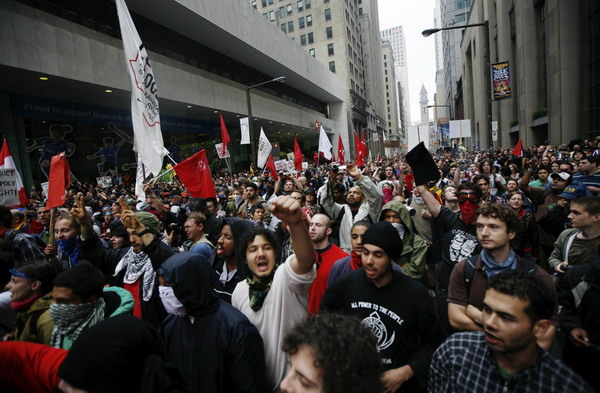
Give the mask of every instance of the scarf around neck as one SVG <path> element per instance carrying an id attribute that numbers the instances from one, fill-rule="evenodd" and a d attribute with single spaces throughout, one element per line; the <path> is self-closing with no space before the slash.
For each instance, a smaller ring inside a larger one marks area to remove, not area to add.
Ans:
<path id="1" fill-rule="evenodd" d="M 77 243 L 77 236 L 70 238 L 61 240 L 57 240 L 58 247 L 62 250 L 62 252 L 68 256 L 70 261 L 74 266 L 78 265 L 81 253 L 81 249 Z"/>
<path id="2" fill-rule="evenodd" d="M 143 274 L 142 292 L 144 302 L 145 301 L 149 301 L 152 297 L 156 274 L 149 257 L 146 253 L 142 251 L 138 253 L 134 252 L 132 246 L 119 262 L 115 269 L 114 276 L 116 276 L 124 269 L 126 268 L 123 282 L 127 284 L 134 284 Z"/>
<path id="3" fill-rule="evenodd" d="M 35 301 L 41 297 L 41 295 L 36 295 L 32 297 L 32 298 L 24 300 L 16 300 L 11 302 L 10 307 L 12 309 L 16 311 L 24 311 L 28 309 Z"/>
<path id="4" fill-rule="evenodd" d="M 362 267 L 362 263 L 361 256 L 356 254 L 355 251 L 352 251 L 351 253 L 350 266 L 351 270 L 356 270 Z"/>
<path id="5" fill-rule="evenodd" d="M 51 338 L 50 345 L 56 348 L 60 348 L 65 337 L 74 342 L 79 336 L 83 330 L 96 324 L 104 319 L 105 309 L 105 299 L 99 298 L 97 302 L 77 304 L 50 304 L 50 316 L 55 326 Z M 64 349 L 71 349 L 69 348 L 61 347 Z"/>
<path id="6" fill-rule="evenodd" d="M 265 299 L 270 289 L 272 284 L 275 271 L 268 277 L 262 280 L 258 281 L 254 281 L 252 277 L 247 277 L 246 281 L 249 287 L 249 303 L 252 310 L 256 312 L 261 309 Z"/>
<path id="7" fill-rule="evenodd" d="M 501 263 L 495 262 L 489 255 L 486 250 L 482 250 L 480 254 L 481 259 L 483 263 L 485 272 L 488 277 L 491 277 L 502 272 L 506 270 L 514 270 L 517 268 L 517 264 L 516 253 L 511 249 L 509 254 L 506 260 Z"/>

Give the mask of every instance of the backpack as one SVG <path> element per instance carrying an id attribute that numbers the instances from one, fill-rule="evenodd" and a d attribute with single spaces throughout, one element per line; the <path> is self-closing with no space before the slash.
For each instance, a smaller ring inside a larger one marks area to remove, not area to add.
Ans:
<path id="1" fill-rule="evenodd" d="M 478 261 L 479 255 L 475 255 L 465 260 L 464 269 L 463 273 L 465 282 L 465 287 L 467 291 L 467 295 L 470 297 L 471 288 L 475 273 L 475 265 Z M 517 260 L 518 266 L 518 270 L 522 272 L 529 273 L 534 273 L 536 268 L 535 263 L 528 259 L 524 258 L 520 258 Z"/>

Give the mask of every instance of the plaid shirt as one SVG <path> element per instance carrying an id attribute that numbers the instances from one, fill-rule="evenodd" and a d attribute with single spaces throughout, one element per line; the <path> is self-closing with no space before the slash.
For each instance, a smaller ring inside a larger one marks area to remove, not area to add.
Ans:
<path id="1" fill-rule="evenodd" d="M 593 391 L 584 381 L 569 368 L 546 352 L 538 348 L 538 361 L 536 365 L 522 370 L 510 380 L 505 380 L 501 375 L 495 358 L 489 350 L 483 332 L 466 332 L 454 334 L 448 339 L 434 353 L 429 375 L 429 393 L 472 392 L 498 393 L 561 392 L 573 393 L 580 392 L 592 393 Z"/>
<path id="2" fill-rule="evenodd" d="M 8 229 L 2 239 L 11 240 L 16 247 L 20 249 L 24 262 L 28 262 L 43 261 L 47 259 L 41 247 L 41 244 L 37 243 L 35 239 L 31 235 L 23 233 L 17 233 L 12 229 Z"/>

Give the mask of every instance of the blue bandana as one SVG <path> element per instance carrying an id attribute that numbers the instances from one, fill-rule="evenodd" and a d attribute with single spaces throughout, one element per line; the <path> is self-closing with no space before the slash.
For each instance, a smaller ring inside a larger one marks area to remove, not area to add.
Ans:
<path id="1" fill-rule="evenodd" d="M 56 240 L 59 247 L 69 258 L 69 259 L 73 264 L 77 266 L 80 258 L 81 250 L 77 243 L 77 237 L 72 237 L 72 238 L 61 240 Z"/>
<path id="2" fill-rule="evenodd" d="M 10 269 L 9 272 L 10 272 L 12 276 L 24 278 L 31 281 L 35 281 L 34 279 L 21 272 L 20 270 L 16 269 Z"/>
<path id="3" fill-rule="evenodd" d="M 516 253 L 511 249 L 509 254 L 506 260 L 501 263 L 495 262 L 489 255 L 485 249 L 481 251 L 480 256 L 483 263 L 485 272 L 487 277 L 491 277 L 502 272 L 506 270 L 514 270 L 517 268 L 517 264 Z"/>

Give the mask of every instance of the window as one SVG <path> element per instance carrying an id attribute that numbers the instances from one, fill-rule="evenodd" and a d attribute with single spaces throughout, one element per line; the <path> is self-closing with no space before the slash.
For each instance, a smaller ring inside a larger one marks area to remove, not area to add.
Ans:
<path id="1" fill-rule="evenodd" d="M 310 15 L 309 14 L 306 18 L 306 25 L 308 26 L 312 26 L 312 16 Z"/>
<path id="2" fill-rule="evenodd" d="M 311 7 L 311 0 L 305 0 L 305 7 L 306 9 L 310 9 Z"/>
<path id="3" fill-rule="evenodd" d="M 315 57 L 315 49 L 313 48 L 314 49 L 309 49 L 308 53 L 312 56 Z"/>
<path id="4" fill-rule="evenodd" d="M 297 5 L 298 11 L 302 11 L 304 8 L 304 1 L 302 0 L 298 0 L 297 3 Z"/>
<path id="5" fill-rule="evenodd" d="M 274 12 L 273 10 L 269 12 L 269 20 L 271 21 L 275 21 L 275 10 Z"/>
<path id="6" fill-rule="evenodd" d="M 329 61 L 329 70 L 334 73 L 336 72 L 335 65 L 335 61 L 331 61 L 330 63 Z"/>
<path id="7" fill-rule="evenodd" d="M 251 6 L 256 9 L 257 7 L 257 2 L 258 1 L 254 0 L 251 2 Z"/>
<path id="8" fill-rule="evenodd" d="M 306 44 L 306 35 L 304 34 L 300 36 L 300 40 L 301 46 L 305 46 Z"/>
<path id="9" fill-rule="evenodd" d="M 294 28 L 293 21 L 289 21 L 287 25 L 288 27 L 288 31 L 289 33 L 294 32 Z"/>
<path id="10" fill-rule="evenodd" d="M 292 14 L 292 6 L 293 5 L 289 4 L 286 6 L 287 14 L 290 15 Z"/>
<path id="11" fill-rule="evenodd" d="M 329 3 L 330 0 L 324 0 L 324 3 Z"/>
<path id="12" fill-rule="evenodd" d="M 299 24 L 299 28 L 301 29 L 305 28 L 305 19 L 306 18 L 302 17 L 298 19 Z"/>
<path id="13" fill-rule="evenodd" d="M 281 18 L 285 17 L 286 13 L 285 11 L 285 7 L 280 7 L 279 10 L 279 17 Z"/>
<path id="14" fill-rule="evenodd" d="M 261 1 L 262 7 L 266 7 L 267 5 L 267 0 L 263 0 Z"/>
<path id="15" fill-rule="evenodd" d="M 327 21 L 331 20 L 331 11 L 328 7 L 328 9 L 325 9 L 325 20 Z"/>
<path id="16" fill-rule="evenodd" d="M 331 39 L 333 36 L 332 28 L 331 26 L 326 28 L 326 37 L 329 39 Z"/>
<path id="17" fill-rule="evenodd" d="M 363 15 L 363 9 L 361 8 L 359 8 L 359 15 Z"/>
<path id="18" fill-rule="evenodd" d="M 281 30 L 285 33 L 287 33 L 287 27 L 286 23 L 282 23 L 284 24 L 281 24 Z"/>
<path id="19" fill-rule="evenodd" d="M 274 0 L 268 0 L 268 4 L 271 5 L 274 3 Z"/>
<path id="20" fill-rule="evenodd" d="M 314 43 L 314 37 L 312 32 L 311 32 L 309 33 L 308 34 L 308 43 L 310 44 Z"/>
<path id="21" fill-rule="evenodd" d="M 327 47 L 328 55 L 330 56 L 334 54 L 334 48 L 333 43 L 331 43 L 327 45 Z"/>

